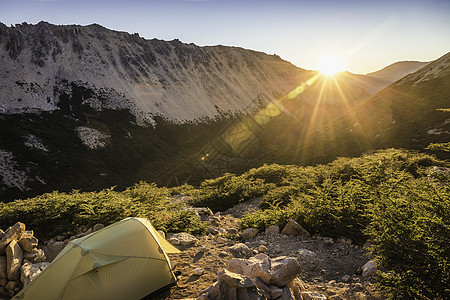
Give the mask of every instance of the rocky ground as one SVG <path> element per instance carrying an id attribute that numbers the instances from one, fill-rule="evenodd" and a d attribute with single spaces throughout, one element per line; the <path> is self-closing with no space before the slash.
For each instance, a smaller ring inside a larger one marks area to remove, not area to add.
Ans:
<path id="1" fill-rule="evenodd" d="M 334 239 L 318 236 L 312 236 L 292 219 L 282 230 L 276 226 L 270 226 L 264 233 L 254 229 L 239 230 L 238 222 L 242 216 L 258 209 L 259 198 L 240 204 L 225 212 L 213 214 L 208 208 L 194 208 L 199 216 L 208 226 L 208 235 L 195 237 L 186 233 L 167 234 L 166 238 L 180 249 L 180 253 L 169 255 L 172 267 L 178 279 L 177 285 L 153 299 L 163 300 L 182 299 L 261 299 L 257 294 L 265 293 L 266 299 L 311 299 L 315 300 L 330 299 L 385 299 L 386 295 L 377 289 L 372 275 L 377 268 L 368 267 L 370 259 L 365 248 L 354 244 L 347 238 Z M 33 235 L 33 231 L 25 231 L 25 225 L 19 222 L 4 232 L 0 230 L 0 299 L 8 299 L 33 280 L 56 256 L 69 241 L 103 228 L 103 224 L 98 224 L 91 228 L 81 227 L 74 232 L 69 231 L 43 243 L 43 249 L 38 249 L 38 241 Z M 208 293 L 201 293 L 215 283 L 216 289 L 210 288 Z M 177 198 L 173 201 L 185 201 L 186 199 Z"/>
<path id="2" fill-rule="evenodd" d="M 353 244 L 349 239 L 343 238 L 335 240 L 318 236 L 307 237 L 260 233 L 253 237 L 244 234 L 238 230 L 238 222 L 240 217 L 247 212 L 257 209 L 258 199 L 240 205 L 223 213 L 208 218 L 209 227 L 210 235 L 199 237 L 195 244 L 178 246 L 182 253 L 170 255 L 170 259 L 175 271 L 179 273 L 177 285 L 158 299 L 174 299 L 197 298 L 200 293 L 216 281 L 219 272 L 226 268 L 228 260 L 236 257 L 232 250 L 233 246 L 242 242 L 252 251 L 252 255 L 262 252 L 273 258 L 281 256 L 295 257 L 301 266 L 302 272 L 298 277 L 303 281 L 307 290 L 317 292 L 324 295 L 329 299 L 382 299 L 386 297 L 375 287 L 374 279 L 369 276 L 362 276 L 362 268 L 369 260 L 367 250 L 362 247 Z"/>

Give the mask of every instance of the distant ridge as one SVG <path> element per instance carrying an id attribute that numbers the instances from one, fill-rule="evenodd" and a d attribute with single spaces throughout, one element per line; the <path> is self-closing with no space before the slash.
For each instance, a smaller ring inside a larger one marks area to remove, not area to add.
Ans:
<path id="1" fill-rule="evenodd" d="M 391 83 L 397 81 L 405 76 L 414 72 L 429 64 L 431 62 L 407 61 L 399 61 L 387 66 L 380 70 L 365 74 L 368 76 L 380 79 Z"/>

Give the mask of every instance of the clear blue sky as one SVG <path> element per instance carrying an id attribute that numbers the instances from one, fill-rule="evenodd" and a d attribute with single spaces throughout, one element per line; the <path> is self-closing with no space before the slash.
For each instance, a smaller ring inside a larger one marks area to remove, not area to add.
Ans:
<path id="1" fill-rule="evenodd" d="M 0 22 L 10 25 L 25 22 L 34 24 L 42 20 L 57 24 L 79 24 L 84 25 L 96 23 L 111 29 L 136 33 L 146 38 L 155 38 L 167 40 L 178 39 L 184 42 L 200 45 L 214 45 L 218 44 L 242 47 L 276 54 L 302 68 L 313 69 L 322 56 L 332 54 L 342 57 L 348 69 L 356 73 L 365 73 L 373 71 L 400 60 L 412 60 L 427 61 L 435 59 L 450 51 L 450 0 L 343 0 L 296 0 L 131 0 L 127 1 L 107 0 L 0 0 Z"/>

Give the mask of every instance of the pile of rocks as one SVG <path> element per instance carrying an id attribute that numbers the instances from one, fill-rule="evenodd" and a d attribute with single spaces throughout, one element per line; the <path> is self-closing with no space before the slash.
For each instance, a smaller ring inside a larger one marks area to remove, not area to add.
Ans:
<path id="1" fill-rule="evenodd" d="M 13 296 L 22 288 L 27 285 L 46 268 L 50 264 L 47 262 L 43 262 L 46 258 L 43 250 L 37 248 L 38 244 L 38 239 L 33 235 L 33 231 L 27 231 L 25 224 L 18 222 L 7 229 L 6 232 L 0 229 L 0 295 Z"/>
<path id="2" fill-rule="evenodd" d="M 262 252 L 248 259 L 240 258 L 235 258 L 228 260 L 226 269 L 219 272 L 217 281 L 201 293 L 198 299 L 202 300 L 213 299 L 219 300 L 224 299 L 278 299 L 282 300 L 293 299 L 327 299 L 324 295 L 319 294 L 306 291 L 304 284 L 297 277 L 301 271 L 300 266 L 296 258 L 283 256 L 281 257 L 271 258 Z"/>

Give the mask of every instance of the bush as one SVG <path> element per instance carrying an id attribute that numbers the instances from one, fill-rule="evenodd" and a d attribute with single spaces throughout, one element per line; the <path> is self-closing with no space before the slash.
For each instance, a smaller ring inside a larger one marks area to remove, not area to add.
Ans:
<path id="1" fill-rule="evenodd" d="M 441 178 L 441 180 L 417 179 L 410 180 L 397 185 L 395 189 L 384 187 L 377 195 L 377 200 L 371 208 L 371 221 L 366 230 L 373 242 L 372 251 L 375 258 L 388 272 L 382 275 L 381 285 L 392 290 L 393 299 L 448 299 L 450 293 L 450 177 L 448 173 L 445 178 Z"/>

